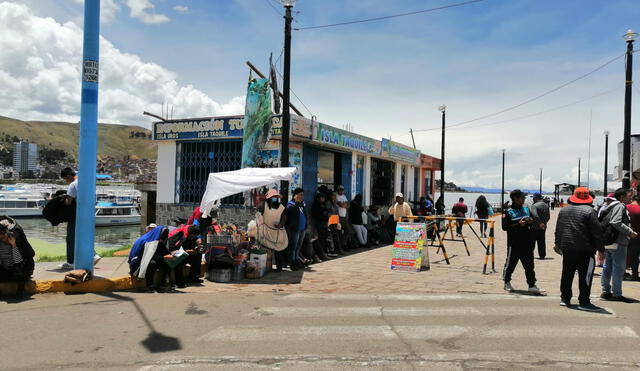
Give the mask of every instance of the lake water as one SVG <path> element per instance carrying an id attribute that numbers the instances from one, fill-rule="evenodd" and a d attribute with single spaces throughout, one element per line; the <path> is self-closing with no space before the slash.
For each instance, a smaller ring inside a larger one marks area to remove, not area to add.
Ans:
<path id="1" fill-rule="evenodd" d="M 54 227 L 46 220 L 42 218 L 30 218 L 26 219 L 16 219 L 23 228 L 28 239 L 38 239 L 53 244 L 58 245 L 66 243 L 66 223 L 59 224 L 58 226 Z M 96 228 L 95 237 L 95 246 L 99 248 L 110 249 L 123 247 L 123 245 L 132 244 L 140 235 L 140 225 L 131 225 L 127 226 L 113 226 Z"/>
<path id="2" fill-rule="evenodd" d="M 459 197 L 465 198 L 464 199 L 469 208 L 469 212 L 468 216 L 473 216 L 473 211 L 474 213 L 476 199 L 483 193 L 471 193 L 449 192 L 445 192 L 445 200 L 446 212 L 450 213 L 453 205 L 458 202 Z M 487 200 L 493 207 L 500 205 L 502 195 L 493 193 L 484 193 Z M 595 204 L 599 205 L 604 201 L 603 197 L 597 195 Z M 505 202 L 510 201 L 509 195 L 505 193 L 504 198 Z M 561 195 L 560 197 L 566 202 L 569 196 L 567 195 Z M 547 194 L 543 195 L 553 198 L 553 194 Z M 439 195 L 438 191 L 435 196 L 437 201 Z"/>

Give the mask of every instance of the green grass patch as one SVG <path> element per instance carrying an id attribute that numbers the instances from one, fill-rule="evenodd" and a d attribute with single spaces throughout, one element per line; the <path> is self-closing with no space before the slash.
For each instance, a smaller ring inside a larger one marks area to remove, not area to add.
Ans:
<path id="1" fill-rule="evenodd" d="M 36 253 L 36 262 L 56 262 L 58 261 L 63 262 L 66 260 L 66 244 L 58 244 L 35 238 L 30 238 L 29 240 Z M 96 252 L 103 257 L 112 257 L 116 251 L 127 250 L 131 248 L 131 245 L 125 245 L 118 248 L 110 248 L 96 247 Z"/>

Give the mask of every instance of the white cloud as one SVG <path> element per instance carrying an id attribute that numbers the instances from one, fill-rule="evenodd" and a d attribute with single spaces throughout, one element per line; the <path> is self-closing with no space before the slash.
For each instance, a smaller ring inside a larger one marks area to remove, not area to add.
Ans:
<path id="1" fill-rule="evenodd" d="M 176 12 L 181 13 L 188 13 L 189 9 L 187 6 L 177 5 L 173 8 Z"/>
<path id="2" fill-rule="evenodd" d="M 82 50 L 82 31 L 73 21 L 61 24 L 52 19 L 35 16 L 26 5 L 4 2 L 0 6 L 0 63 L 0 99 L 1 115 L 23 119 L 78 121 L 80 105 L 80 69 Z M 176 74 L 157 64 L 143 61 L 139 56 L 122 52 L 106 39 L 101 38 L 99 117 L 101 122 L 136 124 L 150 121 L 142 116 L 142 111 L 160 112 L 163 101 L 174 106 L 174 117 L 191 117 L 217 115 L 239 114 L 243 112 L 244 97 L 237 97 L 224 104 L 214 101 L 204 93 L 190 85 L 180 87 Z"/>
<path id="3" fill-rule="evenodd" d="M 138 19 L 142 22 L 146 24 L 157 24 L 167 22 L 170 20 L 166 15 L 154 13 L 148 13 L 146 9 L 151 9 L 156 8 L 150 0 L 125 0 L 125 4 L 130 8 L 130 17 Z"/>

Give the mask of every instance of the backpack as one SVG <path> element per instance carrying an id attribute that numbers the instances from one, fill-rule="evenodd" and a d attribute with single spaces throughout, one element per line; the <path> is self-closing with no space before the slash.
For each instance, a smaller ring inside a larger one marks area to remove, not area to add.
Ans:
<path id="1" fill-rule="evenodd" d="M 601 213 L 598 218 L 603 231 L 603 235 L 604 245 L 611 245 L 617 242 L 618 235 L 619 231 L 614 228 L 610 223 L 611 217 L 611 211 L 615 206 L 608 208 Z"/>

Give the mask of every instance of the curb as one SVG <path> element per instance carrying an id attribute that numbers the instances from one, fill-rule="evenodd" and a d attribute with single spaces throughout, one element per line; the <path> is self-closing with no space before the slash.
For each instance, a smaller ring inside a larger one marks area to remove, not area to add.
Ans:
<path id="1" fill-rule="evenodd" d="M 123 291 L 132 289 L 136 286 L 129 275 L 125 277 L 113 278 L 110 279 L 98 277 L 83 283 L 73 284 L 59 280 L 37 281 L 28 281 L 25 286 L 25 294 L 36 294 L 62 292 L 67 293 L 85 293 L 106 292 Z M 0 283 L 0 294 L 15 294 L 18 285 L 14 282 L 7 282 L 5 283 Z"/>

